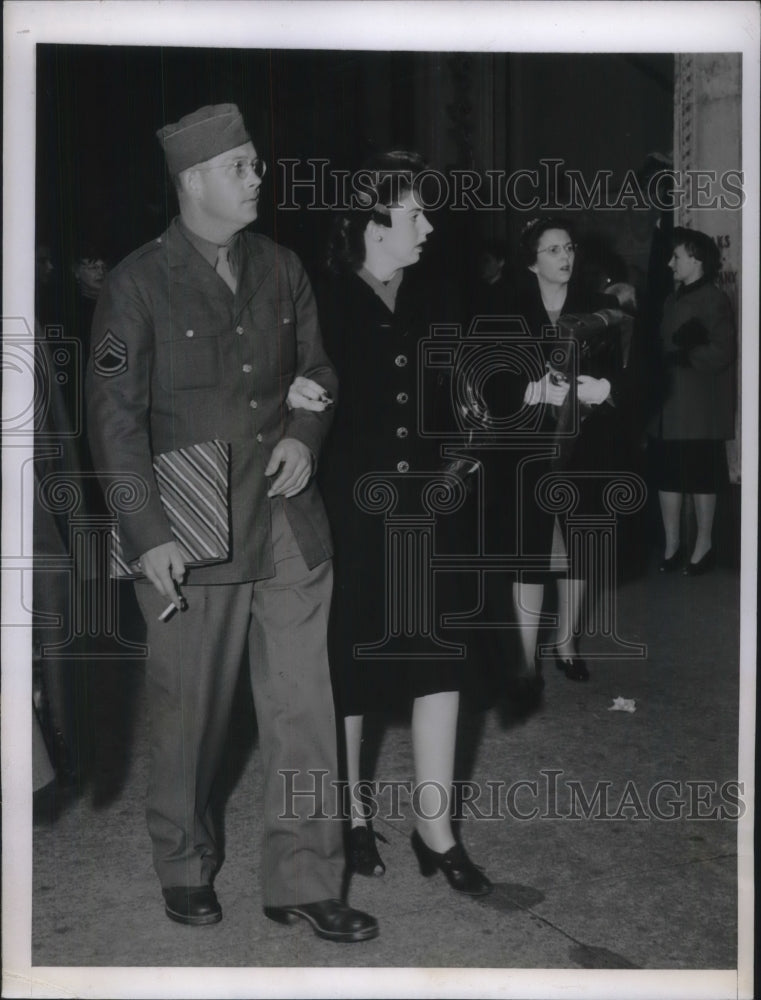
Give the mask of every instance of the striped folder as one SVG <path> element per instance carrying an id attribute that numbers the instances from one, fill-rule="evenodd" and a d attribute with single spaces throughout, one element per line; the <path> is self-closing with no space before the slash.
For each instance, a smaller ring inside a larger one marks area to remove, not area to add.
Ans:
<path id="1" fill-rule="evenodd" d="M 229 444 L 216 440 L 157 455 L 153 464 L 161 501 L 183 558 L 188 566 L 203 566 L 228 559 L 230 542 L 228 489 L 229 485 Z M 144 575 L 124 560 L 117 524 L 112 529 L 111 562 L 111 578 L 135 578 Z"/>

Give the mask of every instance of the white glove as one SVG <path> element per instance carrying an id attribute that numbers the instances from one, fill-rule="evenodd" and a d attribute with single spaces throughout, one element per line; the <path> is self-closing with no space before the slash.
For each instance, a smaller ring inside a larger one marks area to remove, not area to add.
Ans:
<path id="1" fill-rule="evenodd" d="M 637 300 L 636 291 L 633 285 L 623 282 L 610 284 L 602 290 L 604 294 L 615 296 L 622 308 L 627 308 L 636 311 L 637 307 Z"/>
<path id="2" fill-rule="evenodd" d="M 577 379 L 577 397 L 580 403 L 590 405 L 598 405 L 602 403 L 609 397 L 611 388 L 609 381 L 605 378 L 597 379 L 590 376 L 580 375 Z"/>
<path id="3" fill-rule="evenodd" d="M 570 389 L 568 382 L 564 380 L 557 384 L 552 380 L 552 373 L 548 372 L 543 378 L 537 381 L 529 383 L 524 394 L 524 404 L 532 406 L 546 404 L 560 406 L 564 401 Z"/>

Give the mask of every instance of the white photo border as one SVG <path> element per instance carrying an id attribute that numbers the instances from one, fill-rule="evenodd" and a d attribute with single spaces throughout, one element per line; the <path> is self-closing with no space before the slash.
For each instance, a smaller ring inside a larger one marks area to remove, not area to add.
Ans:
<path id="1" fill-rule="evenodd" d="M 34 257 L 35 46 L 39 43 L 93 44 L 251 48 L 547 52 L 743 52 L 743 166 L 747 199 L 743 222 L 742 311 L 746 330 L 754 330 L 758 314 L 759 180 L 759 6 L 754 2 L 647 2 L 645 13 L 640 2 L 377 2 L 240 2 L 109 0 L 102 2 L 6 2 L 4 6 L 4 196 L 3 317 L 34 317 L 31 261 Z M 713 971 L 454 970 L 336 969 L 43 968 L 31 966 L 31 860 L 32 826 L 30 736 L 31 669 L 29 629 L 3 628 L 2 790 L 3 794 L 3 996 L 44 997 L 421 996 L 486 997 L 686 997 L 752 996 L 753 984 L 753 809 L 740 821 L 738 852 L 739 935 L 737 970 Z M 757 500 L 758 338 L 745 336 L 743 343 L 742 615 L 739 779 L 744 783 L 749 804 L 754 800 Z M 6 486 L 3 495 L 3 553 L 7 552 L 11 525 L 20 523 L 19 496 Z M 10 483 L 32 444 L 3 448 L 4 482 Z M 17 597 L 3 576 L 3 622 Z M 3 400 L 4 413 L 13 412 L 13 400 Z"/>

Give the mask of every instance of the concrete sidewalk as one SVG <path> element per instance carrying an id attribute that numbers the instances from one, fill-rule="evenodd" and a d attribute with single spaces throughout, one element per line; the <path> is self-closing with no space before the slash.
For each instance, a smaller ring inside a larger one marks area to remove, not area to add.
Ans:
<path id="1" fill-rule="evenodd" d="M 260 779 L 245 699 L 235 726 L 225 778 L 230 793 L 225 806 L 226 860 L 215 882 L 225 919 L 212 927 L 187 928 L 166 920 L 143 817 L 147 743 L 141 664 L 101 664 L 92 673 L 94 768 L 88 785 L 63 805 L 56 817 L 39 817 L 34 829 L 32 963 L 39 966 L 348 967 L 409 968 L 651 970 L 728 970 L 737 968 L 737 805 L 739 584 L 736 573 L 723 568 L 698 579 L 652 572 L 622 587 L 618 598 L 619 635 L 647 645 L 646 659 L 590 661 L 591 682 L 572 684 L 548 662 L 545 707 L 524 723 L 511 721 L 505 706 L 461 717 L 461 744 L 472 751 L 468 777 L 480 785 L 480 797 L 464 808 L 460 831 L 467 850 L 496 883 L 494 894 L 480 901 L 455 894 L 440 875 L 422 878 L 408 842 L 413 827 L 411 802 L 402 794 L 400 820 L 376 819 L 376 828 L 389 842 L 378 845 L 388 869 L 383 879 L 353 878 L 349 901 L 377 916 L 382 930 L 377 940 L 349 946 L 320 941 L 305 924 L 282 928 L 263 917 L 258 892 Z M 413 783 L 410 733 L 404 719 L 387 723 L 379 748 L 376 779 Z M 635 700 L 636 712 L 610 711 L 616 697 Z"/>

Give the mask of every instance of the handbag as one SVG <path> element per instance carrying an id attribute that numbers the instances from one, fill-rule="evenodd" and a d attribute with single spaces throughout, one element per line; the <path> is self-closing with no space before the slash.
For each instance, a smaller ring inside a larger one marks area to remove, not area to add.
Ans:
<path id="1" fill-rule="evenodd" d="M 225 442 L 214 440 L 154 456 L 153 467 L 161 502 L 184 561 L 188 567 L 209 565 L 226 561 L 230 553 L 229 485 L 230 447 Z M 128 563 L 124 558 L 118 524 L 113 524 L 111 531 L 110 572 L 111 578 L 134 579 L 144 576 L 137 562 Z"/>

